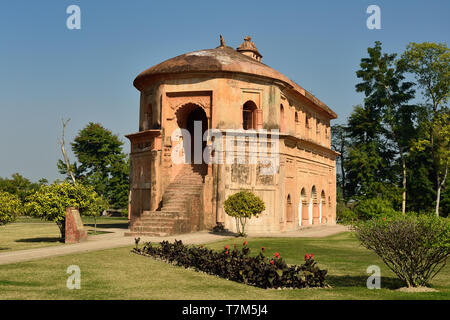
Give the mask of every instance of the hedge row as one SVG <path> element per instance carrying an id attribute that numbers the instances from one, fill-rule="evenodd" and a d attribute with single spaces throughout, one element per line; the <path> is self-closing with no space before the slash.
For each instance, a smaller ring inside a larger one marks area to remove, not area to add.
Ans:
<path id="1" fill-rule="evenodd" d="M 227 246 L 221 251 L 216 251 L 200 246 L 186 246 L 180 241 L 175 241 L 173 244 L 166 241 L 161 242 L 159 246 L 154 246 L 149 242 L 145 244 L 142 248 L 138 248 L 139 239 L 136 239 L 136 248 L 131 251 L 134 253 L 155 258 L 171 263 L 175 265 L 193 269 L 234 281 L 262 288 L 277 288 L 288 287 L 293 288 L 326 287 L 325 277 L 328 270 L 321 270 L 316 264 L 313 254 L 305 254 L 305 263 L 302 265 L 290 265 L 289 267 L 277 252 L 271 260 L 264 255 L 264 246 L 258 255 L 254 256 L 250 256 L 250 250 L 245 241 L 242 250 L 236 247 L 232 250 Z"/>

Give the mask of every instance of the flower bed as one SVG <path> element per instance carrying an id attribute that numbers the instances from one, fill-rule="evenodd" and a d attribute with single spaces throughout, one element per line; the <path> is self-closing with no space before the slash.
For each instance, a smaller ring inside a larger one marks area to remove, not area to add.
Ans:
<path id="1" fill-rule="evenodd" d="M 136 239 L 136 248 L 131 251 L 134 253 L 155 258 L 171 263 L 175 265 L 193 269 L 234 281 L 262 288 L 291 288 L 326 287 L 325 277 L 328 270 L 321 270 L 316 264 L 313 254 L 305 254 L 305 263 L 301 265 L 292 265 L 288 266 L 278 253 L 275 253 L 274 258 L 270 259 L 264 255 L 265 247 L 261 248 L 261 252 L 255 256 L 249 256 L 250 251 L 245 240 L 242 249 L 234 247 L 232 251 L 228 245 L 220 252 L 199 246 L 186 246 L 180 241 L 175 241 L 173 244 L 166 241 L 161 242 L 159 246 L 154 246 L 149 242 L 145 244 L 142 248 L 138 248 L 139 239 Z"/>

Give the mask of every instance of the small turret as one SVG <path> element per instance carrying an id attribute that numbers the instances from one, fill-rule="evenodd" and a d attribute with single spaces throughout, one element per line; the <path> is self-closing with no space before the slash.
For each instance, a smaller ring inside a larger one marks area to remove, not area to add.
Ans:
<path id="1" fill-rule="evenodd" d="M 262 56 L 259 52 L 255 45 L 251 40 L 251 36 L 248 36 L 244 38 L 244 42 L 235 50 L 254 59 L 260 62 L 262 58 Z"/>

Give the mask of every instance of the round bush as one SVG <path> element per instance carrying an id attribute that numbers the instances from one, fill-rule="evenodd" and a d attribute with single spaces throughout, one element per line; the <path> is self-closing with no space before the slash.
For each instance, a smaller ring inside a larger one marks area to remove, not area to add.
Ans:
<path id="1" fill-rule="evenodd" d="M 374 198 L 370 199 L 365 199 L 359 202 L 355 208 L 354 212 L 358 219 L 367 220 L 376 217 L 386 217 L 391 216 L 396 214 L 396 212 L 393 208 L 390 202 L 386 200 L 378 198 Z"/>
<path id="2" fill-rule="evenodd" d="M 265 205 L 263 201 L 257 196 L 251 192 L 244 190 L 230 196 L 227 199 L 224 203 L 224 209 L 226 213 L 236 219 L 236 226 L 238 234 L 245 237 L 245 228 L 246 220 L 252 218 L 253 216 L 257 217 L 261 212 L 265 210 Z"/>
<path id="3" fill-rule="evenodd" d="M 65 236 L 65 220 L 66 208 L 71 207 L 78 208 L 81 215 L 94 216 L 98 215 L 107 208 L 107 202 L 94 191 L 93 187 L 80 184 L 74 184 L 65 182 L 60 184 L 55 183 L 50 185 L 44 185 L 35 193 L 27 198 L 27 202 L 25 207 L 27 212 L 32 216 L 38 217 L 45 220 L 54 221 L 60 229 L 62 240 Z"/>
<path id="4" fill-rule="evenodd" d="M 385 218 L 375 218 L 368 221 L 358 223 L 355 227 L 357 235 L 363 246 L 374 251 L 393 272 L 410 287 L 424 286 L 428 284 L 437 273 L 445 266 L 447 258 L 450 254 L 450 220 L 431 215 L 421 215 L 419 216 L 398 214 L 391 217 Z"/>
<path id="5" fill-rule="evenodd" d="M 336 212 L 337 222 L 344 224 L 350 224 L 357 220 L 357 216 L 356 213 L 346 206 L 344 202 L 338 202 L 336 208 Z"/>
<path id="6" fill-rule="evenodd" d="M 22 204 L 18 196 L 11 194 L 7 192 L 0 192 L 0 226 L 14 221 L 17 215 L 21 214 L 22 210 Z"/>

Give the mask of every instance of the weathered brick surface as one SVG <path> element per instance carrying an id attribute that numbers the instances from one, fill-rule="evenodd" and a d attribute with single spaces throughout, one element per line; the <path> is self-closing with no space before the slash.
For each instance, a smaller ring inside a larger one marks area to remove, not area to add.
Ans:
<path id="1" fill-rule="evenodd" d="M 172 183 L 168 187 L 162 197 L 162 207 L 156 211 L 144 211 L 141 216 L 131 222 L 130 231 L 124 235 L 128 236 L 138 235 L 157 236 L 163 236 L 198 231 L 203 229 L 203 214 L 202 199 L 204 170 L 203 165 L 193 166 L 189 165 L 185 165 Z"/>
<path id="2" fill-rule="evenodd" d="M 76 243 L 87 240 L 88 234 L 87 230 L 84 228 L 78 209 L 70 207 L 66 209 L 65 226 L 65 243 Z"/>

